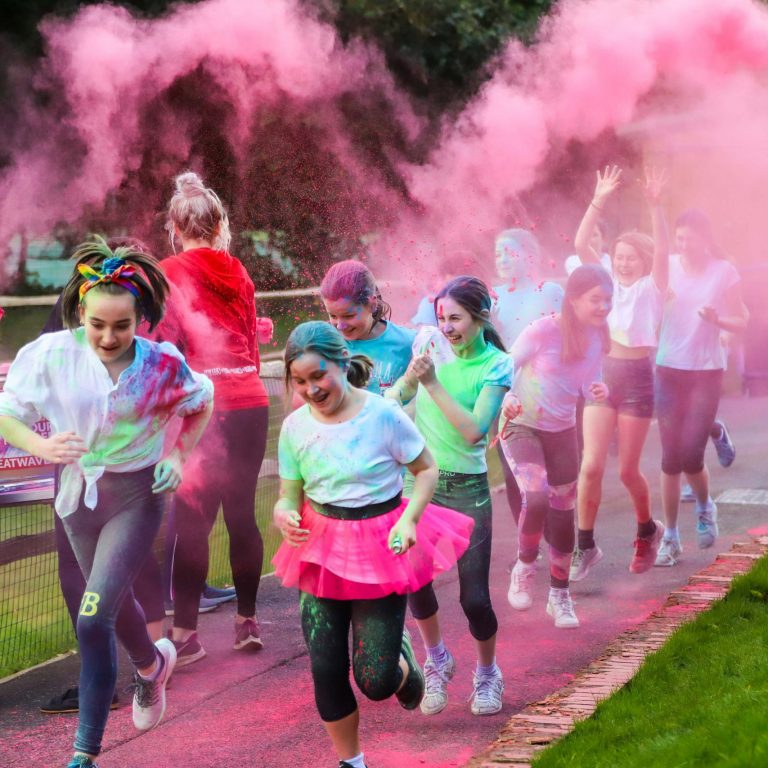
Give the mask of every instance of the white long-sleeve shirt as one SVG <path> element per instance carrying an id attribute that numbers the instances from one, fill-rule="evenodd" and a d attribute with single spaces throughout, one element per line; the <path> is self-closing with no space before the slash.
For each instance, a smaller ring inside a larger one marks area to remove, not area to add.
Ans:
<path id="1" fill-rule="evenodd" d="M 213 385 L 206 376 L 191 371 L 180 353 L 172 344 L 154 342 L 136 336 L 134 360 L 114 384 L 104 365 L 86 341 L 83 329 L 46 334 L 22 348 L 11 366 L 0 401 L 0 415 L 14 417 L 31 427 L 41 416 L 52 424 L 52 433 L 75 432 L 85 443 L 89 451 L 75 463 L 65 466 L 55 504 L 58 514 L 63 518 L 76 510 L 85 483 L 85 506 L 93 510 L 97 502 L 96 482 L 106 472 L 132 472 L 155 464 L 162 456 L 165 427 L 173 416 L 183 417 L 202 411 L 213 398 Z"/>

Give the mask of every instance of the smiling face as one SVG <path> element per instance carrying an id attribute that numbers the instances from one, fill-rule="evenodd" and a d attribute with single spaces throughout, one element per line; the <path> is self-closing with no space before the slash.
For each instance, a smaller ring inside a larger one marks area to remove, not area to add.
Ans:
<path id="1" fill-rule="evenodd" d="M 371 304 L 360 304 L 346 298 L 334 299 L 323 299 L 330 323 L 341 332 L 345 340 L 349 341 L 366 339 L 370 335 L 375 323 Z"/>
<path id="2" fill-rule="evenodd" d="M 604 325 L 612 306 L 612 291 L 607 287 L 599 285 L 570 300 L 577 321 L 584 325 L 598 327 Z"/>
<path id="3" fill-rule="evenodd" d="M 455 351 L 459 351 L 471 345 L 483 329 L 483 323 L 474 319 L 469 312 L 449 296 L 438 299 L 437 310 L 438 327 L 451 344 Z"/>
<path id="4" fill-rule="evenodd" d="M 613 259 L 613 270 L 614 274 L 623 286 L 630 286 L 646 274 L 645 264 L 643 259 L 635 247 L 625 242 L 620 241 L 615 244 Z"/>
<path id="5" fill-rule="evenodd" d="M 110 294 L 97 288 L 86 294 L 79 308 L 80 320 L 84 327 L 87 342 L 104 364 L 120 362 L 133 354 L 133 344 L 138 319 L 135 299 L 127 290 L 116 294 Z"/>
<path id="6" fill-rule="evenodd" d="M 349 385 L 347 379 L 346 372 L 338 365 L 313 352 L 307 352 L 290 362 L 290 377 L 293 389 L 311 408 L 324 416 L 329 416 L 336 412 L 341 406 Z"/>

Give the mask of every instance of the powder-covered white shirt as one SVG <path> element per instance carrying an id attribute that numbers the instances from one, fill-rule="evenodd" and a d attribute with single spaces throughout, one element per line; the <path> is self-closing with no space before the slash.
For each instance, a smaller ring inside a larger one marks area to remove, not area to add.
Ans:
<path id="1" fill-rule="evenodd" d="M 547 316 L 552 316 L 560 311 L 564 295 L 564 289 L 555 282 L 543 281 L 539 283 L 520 282 L 513 290 L 509 285 L 493 286 L 495 296 L 490 319 L 501 336 L 506 348 L 509 349 L 523 330 L 534 321 Z"/>
<path id="2" fill-rule="evenodd" d="M 395 402 L 371 393 L 366 393 L 367 398 L 362 408 L 352 419 L 336 424 L 322 423 L 313 417 L 307 403 L 287 416 L 282 425 L 278 444 L 279 474 L 282 479 L 303 481 L 305 496 L 321 504 L 334 504 L 352 509 L 389 500 L 402 491 L 402 466 L 414 461 L 425 447 L 425 442 L 410 419 Z"/>
<path id="3" fill-rule="evenodd" d="M 30 427 L 42 416 L 52 424 L 52 433 L 73 432 L 83 440 L 89 451 L 76 462 L 64 467 L 54 508 L 62 518 L 76 510 L 85 483 L 85 506 L 93 510 L 97 503 L 96 483 L 105 471 L 125 473 L 139 470 L 155 464 L 162 457 L 165 428 L 172 416 L 182 417 L 202 411 L 213 398 L 213 385 L 207 377 L 190 370 L 180 352 L 170 342 L 158 343 L 136 336 L 134 360 L 121 374 L 117 383 L 113 383 L 106 368 L 86 340 L 84 329 L 45 334 L 22 348 L 11 366 L 0 400 L 0 415 L 14 417 Z"/>
<path id="4" fill-rule="evenodd" d="M 565 271 L 568 276 L 577 268 L 584 265 L 581 259 L 577 254 L 572 254 L 565 259 L 564 266 Z M 612 272 L 612 264 L 610 254 L 604 252 L 600 256 L 600 264 L 610 275 Z"/>
<path id="5" fill-rule="evenodd" d="M 512 389 L 522 404 L 523 412 L 514 422 L 547 432 L 559 432 L 575 426 L 576 405 L 580 393 L 590 400 L 588 388 L 591 383 L 602 381 L 602 368 L 603 346 L 601 337 L 597 329 L 587 329 L 590 337 L 586 357 L 566 364 L 561 360 L 562 338 L 559 318 L 546 317 L 535 322 L 523 331 L 513 345 L 509 353 L 517 372 Z"/>
<path id="6" fill-rule="evenodd" d="M 651 275 L 645 275 L 629 286 L 623 286 L 614 276 L 613 283 L 613 305 L 608 317 L 608 323 L 612 340 L 626 347 L 656 347 L 658 343 L 658 334 L 663 312 L 665 295 L 656 285 Z"/>
<path id="7" fill-rule="evenodd" d="M 698 310 L 708 305 L 715 308 L 720 315 L 727 314 L 726 292 L 741 281 L 739 273 L 730 262 L 719 259 L 712 259 L 701 272 L 686 272 L 683 268 L 680 255 L 670 255 L 669 292 L 664 308 L 657 358 L 657 365 L 683 370 L 709 370 L 726 369 L 727 348 L 723 345 L 719 326 L 701 319 Z"/>

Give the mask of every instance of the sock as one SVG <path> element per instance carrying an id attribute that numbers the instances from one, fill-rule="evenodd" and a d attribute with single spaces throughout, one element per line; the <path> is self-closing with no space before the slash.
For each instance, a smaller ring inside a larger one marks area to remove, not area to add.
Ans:
<path id="1" fill-rule="evenodd" d="M 550 593 L 553 590 L 560 590 L 564 589 L 567 591 L 569 587 L 569 579 L 564 579 L 556 577 L 551 574 L 550 577 Z"/>
<path id="2" fill-rule="evenodd" d="M 343 761 L 353 768 L 366 768 L 364 761 L 364 755 L 362 752 L 357 755 L 351 758 L 347 758 Z"/>
<path id="3" fill-rule="evenodd" d="M 495 675 L 497 670 L 497 668 L 495 656 L 491 664 L 486 666 L 482 665 L 478 662 L 476 668 L 476 677 L 491 677 Z"/>
<path id="4" fill-rule="evenodd" d="M 550 586 L 549 595 L 551 597 L 556 597 L 560 594 L 564 593 L 568 594 L 569 592 L 567 583 L 564 587 L 560 587 L 553 584 Z"/>
<path id="5" fill-rule="evenodd" d="M 643 523 L 638 523 L 637 530 L 637 534 L 638 538 L 650 538 L 655 534 L 656 528 L 655 522 L 652 518 L 648 521 Z"/>
<path id="6" fill-rule="evenodd" d="M 677 526 L 672 528 L 668 527 L 665 527 L 664 534 L 664 538 L 668 540 L 673 540 L 679 542 L 680 537 L 679 532 Z"/>
<path id="7" fill-rule="evenodd" d="M 584 530 L 580 528 L 578 530 L 578 548 L 583 551 L 595 547 L 594 534 L 594 530 Z"/>
<path id="8" fill-rule="evenodd" d="M 695 508 L 697 512 L 701 512 L 709 510 L 713 504 L 713 500 L 709 495 L 703 505 L 697 499 L 695 504 Z"/>
<path id="9" fill-rule="evenodd" d="M 443 642 L 441 639 L 438 644 L 433 647 L 427 647 L 425 646 L 428 658 L 437 664 L 440 665 L 447 661 L 447 652 Z"/>
<path id="10" fill-rule="evenodd" d="M 164 657 L 158 651 L 157 656 L 158 662 L 156 668 L 154 672 L 147 676 L 141 675 L 139 672 L 139 675 L 142 679 L 153 682 L 157 680 L 164 669 L 165 663 Z"/>

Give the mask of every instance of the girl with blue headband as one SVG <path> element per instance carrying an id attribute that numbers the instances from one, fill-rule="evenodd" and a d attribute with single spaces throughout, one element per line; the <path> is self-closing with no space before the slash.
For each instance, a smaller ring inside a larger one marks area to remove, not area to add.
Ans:
<path id="1" fill-rule="evenodd" d="M 213 386 L 206 377 L 192 372 L 177 349 L 168 343 L 159 344 L 136 336 L 136 325 L 144 318 L 152 329 L 162 318 L 168 286 L 155 258 L 129 247 L 111 249 L 100 236 L 81 245 L 75 252 L 76 267 L 62 294 L 62 315 L 68 330 L 44 335 L 22 348 L 11 367 L 0 401 L 0 435 L 9 443 L 48 462 L 64 466 L 55 505 L 87 583 L 77 619 L 77 635 L 81 651 L 80 716 L 70 768 L 95 766 L 112 700 L 117 675 L 116 635 L 136 668 L 133 720 L 139 731 L 157 726 L 165 712 L 165 688 L 177 658 L 171 640 L 150 641 L 142 610 L 133 597 L 132 584 L 151 547 L 163 516 L 163 495 L 175 491 L 181 482 L 184 462 L 204 431 L 212 409 Z M 163 456 L 165 429 L 174 415 L 182 418 L 181 430 L 173 448 Z M 53 434 L 46 439 L 29 428 L 41 417 L 51 422 Z"/>

